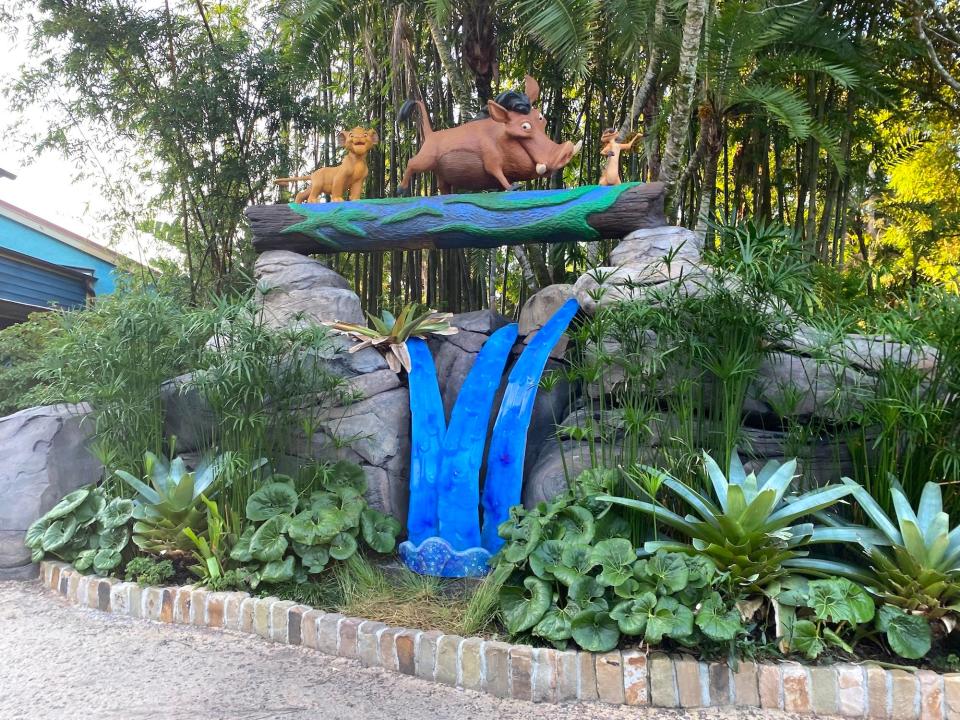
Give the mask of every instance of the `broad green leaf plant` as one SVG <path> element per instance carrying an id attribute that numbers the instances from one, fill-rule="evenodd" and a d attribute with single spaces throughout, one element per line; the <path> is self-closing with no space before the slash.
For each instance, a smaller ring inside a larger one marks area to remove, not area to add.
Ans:
<path id="1" fill-rule="evenodd" d="M 731 642 L 744 632 L 738 611 L 717 592 L 726 582 L 709 558 L 661 551 L 641 560 L 629 538 L 631 529 L 616 506 L 604 497 L 619 483 L 617 470 L 588 470 L 579 477 L 568 492 L 529 511 L 517 506 L 498 532 L 507 541 L 495 559 L 498 572 L 509 576 L 500 594 L 501 614 L 509 634 L 516 636 L 529 633 L 563 649 L 571 640 L 584 650 L 603 652 L 616 647 L 623 636 L 634 637 L 655 646 L 667 639 L 684 646 Z"/>
<path id="2" fill-rule="evenodd" d="M 255 587 L 262 583 L 274 584 L 295 580 L 303 583 L 309 575 L 321 573 L 331 561 L 344 561 L 357 552 L 359 537 L 374 551 L 385 554 L 393 551 L 401 527 L 397 520 L 367 506 L 365 499 L 366 477 L 358 465 L 344 460 L 333 465 L 324 476 L 321 488 L 301 497 L 292 478 L 278 474 L 250 496 L 246 505 L 246 517 L 249 522 L 230 552 L 230 559 L 246 567 L 249 583 Z"/>
<path id="3" fill-rule="evenodd" d="M 84 572 L 92 569 L 98 574 L 105 574 L 120 565 L 123 552 L 129 542 L 130 534 L 127 525 L 134 511 L 134 503 L 130 500 L 119 498 L 109 499 L 102 487 L 86 486 L 73 491 L 65 496 L 49 511 L 31 525 L 26 532 L 25 543 L 32 553 L 32 560 L 37 563 L 48 554 L 73 563 L 77 570 Z"/>

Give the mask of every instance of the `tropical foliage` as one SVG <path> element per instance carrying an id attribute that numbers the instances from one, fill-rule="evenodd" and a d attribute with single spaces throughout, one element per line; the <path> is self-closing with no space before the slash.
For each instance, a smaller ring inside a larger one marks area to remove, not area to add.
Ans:
<path id="1" fill-rule="evenodd" d="M 169 462 L 147 451 L 144 460 L 147 477 L 146 483 L 123 469 L 115 472 L 136 493 L 133 514 L 133 543 L 148 553 L 160 555 L 183 554 L 189 550 L 191 539 L 184 531 L 202 532 L 206 530 L 203 495 L 213 484 L 224 463 L 223 457 L 203 460 L 194 471 L 187 471 L 184 460 L 178 456 Z"/>
<path id="2" fill-rule="evenodd" d="M 583 154 L 561 176 L 538 184 L 595 182 L 601 169 L 599 137 L 605 128 L 642 132 L 642 149 L 624 170 L 625 180 L 664 180 L 673 186 L 673 212 L 681 222 L 711 236 L 706 220 L 774 219 L 795 229 L 817 263 L 868 279 L 871 294 L 930 282 L 952 284 L 956 276 L 956 130 L 956 7 L 949 3 L 773 3 L 763 0 L 616 2 L 612 0 L 391 3 L 294 0 L 265 5 L 234 2 L 152 8 L 126 0 L 118 4 L 9 3 L 11 13 L 29 29 L 30 61 L 10 83 L 12 108 L 44 107 L 45 124 L 21 122 L 16 136 L 33 148 L 116 161 L 85 165 L 110 199 L 118 228 L 149 232 L 182 251 L 192 298 L 202 299 L 205 288 L 225 289 L 250 260 L 240 230 L 244 205 L 281 199 L 270 180 L 337 162 L 336 132 L 359 123 L 377 128 L 383 142 L 369 157 L 368 197 L 391 196 L 418 141 L 394 112 L 408 97 L 423 96 L 437 128 L 468 120 L 499 92 L 520 87 L 525 72 L 538 76 L 552 136 L 585 140 Z M 509 250 L 394 251 L 372 256 L 338 254 L 333 268 L 354 280 L 366 310 L 418 301 L 448 311 L 515 306 L 539 286 L 568 280 L 596 258 L 581 247 L 532 245 Z M 124 180 L 92 168 L 123 167 Z M 416 191 L 433 190 L 427 177 Z"/>
<path id="3" fill-rule="evenodd" d="M 281 583 L 296 579 L 303 583 L 309 575 L 320 574 L 331 561 L 345 561 L 357 553 L 359 537 L 373 551 L 384 554 L 393 552 L 401 528 L 398 521 L 367 506 L 365 499 L 366 479 L 362 469 L 353 463 L 342 461 L 331 467 L 309 493 L 299 492 L 293 478 L 276 474 L 248 498 L 246 506 L 247 525 L 230 552 L 230 559 L 244 566 L 250 584 L 255 587 L 262 583 Z"/>
<path id="4" fill-rule="evenodd" d="M 77 489 L 66 495 L 50 510 L 27 529 L 25 543 L 32 551 L 33 561 L 38 562 L 48 554 L 73 563 L 81 572 L 92 569 L 103 575 L 120 565 L 123 552 L 130 538 L 128 524 L 134 509 L 132 501 L 121 498 L 109 498 L 102 488 L 89 486 Z"/>
<path id="5" fill-rule="evenodd" d="M 688 485 L 653 468 L 642 468 L 643 471 L 657 476 L 657 483 L 673 492 L 696 516 L 683 517 L 654 502 L 609 496 L 601 499 L 647 514 L 671 528 L 681 538 L 690 539 L 688 547 L 673 541 L 648 541 L 643 548 L 648 552 L 664 549 L 703 555 L 712 559 L 718 568 L 730 574 L 732 582 L 754 592 L 792 572 L 824 572 L 830 570 L 856 575 L 857 569 L 807 557 L 811 544 L 873 540 L 873 533 L 868 534 L 862 529 L 821 526 L 798 521 L 833 505 L 853 491 L 846 485 L 825 486 L 799 495 L 789 494 L 797 474 L 795 459 L 781 465 L 775 461 L 769 461 L 759 473 L 747 473 L 735 451 L 726 476 L 709 454 L 704 453 L 703 461 L 713 489 L 713 498 L 707 497 Z"/>
<path id="6" fill-rule="evenodd" d="M 403 369 L 409 372 L 411 368 L 411 359 L 406 344 L 407 340 L 414 337 L 424 339 L 429 335 L 442 336 L 456 334 L 458 329 L 449 325 L 450 313 L 440 313 L 412 304 L 402 308 L 396 317 L 386 309 L 381 311 L 380 317 L 369 315 L 373 328 L 349 323 L 338 322 L 328 323 L 330 327 L 337 331 L 355 338 L 360 341 L 349 348 L 349 353 L 355 353 L 367 347 L 374 347 L 383 353 L 391 370 L 398 373 Z"/>
<path id="7" fill-rule="evenodd" d="M 725 578 L 708 557 L 660 552 L 640 560 L 629 538 L 630 527 L 604 495 L 616 484 L 616 471 L 589 471 L 580 476 L 569 491 L 529 512 L 516 507 L 498 532 L 506 542 L 498 556 L 496 572 L 516 578 L 501 589 L 500 604 L 505 626 L 511 634 L 529 633 L 563 649 L 571 640 L 584 649 L 601 652 L 617 647 L 622 635 L 637 637 L 654 646 L 666 639 L 692 647 L 707 642 L 730 642 L 743 630 L 738 612 L 716 591 Z"/>

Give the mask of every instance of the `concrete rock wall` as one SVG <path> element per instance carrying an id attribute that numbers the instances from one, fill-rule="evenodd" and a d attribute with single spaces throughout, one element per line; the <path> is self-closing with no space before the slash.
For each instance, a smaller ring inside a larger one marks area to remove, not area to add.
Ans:
<path id="1" fill-rule="evenodd" d="M 100 480 L 103 465 L 89 452 L 88 443 L 93 431 L 92 417 L 87 421 L 91 409 L 85 405 L 54 405 L 27 409 L 0 419 L 0 580 L 34 576 L 37 567 L 30 564 L 30 551 L 22 544 L 26 529 L 37 519 L 49 510 L 66 494 L 79 487 Z"/>

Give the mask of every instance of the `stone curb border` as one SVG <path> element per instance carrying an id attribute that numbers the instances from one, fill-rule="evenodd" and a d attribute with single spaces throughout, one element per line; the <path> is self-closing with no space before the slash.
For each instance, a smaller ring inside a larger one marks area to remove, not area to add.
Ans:
<path id="1" fill-rule="evenodd" d="M 318 611 L 308 606 L 273 598 L 255 598 L 244 592 L 212 592 L 196 587 L 142 587 L 135 583 L 82 574 L 63 562 L 44 561 L 39 565 L 42 583 L 78 605 L 116 614 L 162 622 L 231 630 L 260 636 L 271 641 L 307 647 L 331 655 L 359 660 L 364 667 L 377 667 L 457 687 L 488 693 L 500 697 L 537 702 L 598 701 L 613 704 L 664 707 L 742 706 L 874 720 L 960 720 L 960 673 L 943 675 L 930 671 L 887 670 L 875 665 L 806 666 L 796 662 L 768 663 L 740 662 L 736 673 L 725 663 L 699 661 L 691 657 L 628 650 L 598 654 L 580 651 L 561 651 L 389 626 L 379 622 Z"/>

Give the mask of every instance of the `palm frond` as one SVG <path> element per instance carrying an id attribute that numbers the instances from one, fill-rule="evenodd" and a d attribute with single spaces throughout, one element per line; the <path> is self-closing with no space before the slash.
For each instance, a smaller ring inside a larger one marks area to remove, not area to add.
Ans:
<path id="1" fill-rule="evenodd" d="M 601 9 L 599 0 L 519 0 L 513 4 L 522 31 L 536 40 L 553 58 L 561 67 L 581 75 L 586 73 L 596 41 L 595 31 Z"/>
<path id="2" fill-rule="evenodd" d="M 739 106 L 759 106 L 776 121 L 785 127 L 794 139 L 802 140 L 810 136 L 814 121 L 807 101 L 791 89 L 762 82 L 744 84 L 731 96 L 729 108 L 733 109 Z"/>

